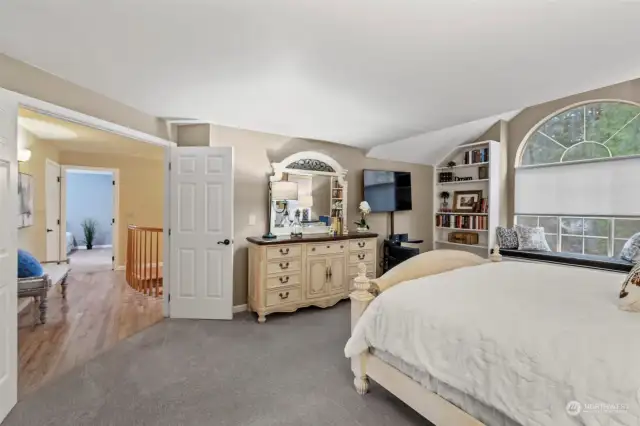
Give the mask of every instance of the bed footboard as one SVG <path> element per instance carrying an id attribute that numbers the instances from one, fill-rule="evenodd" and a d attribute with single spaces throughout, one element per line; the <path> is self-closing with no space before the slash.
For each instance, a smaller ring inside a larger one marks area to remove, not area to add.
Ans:
<path id="1" fill-rule="evenodd" d="M 376 297 L 370 292 L 371 284 L 369 279 L 366 275 L 366 266 L 363 262 L 358 265 L 358 275 L 354 280 L 354 291 L 350 293 L 351 305 L 351 332 L 369 304 Z M 366 366 L 368 351 L 359 355 L 351 358 L 351 367 L 354 374 L 354 385 L 358 394 L 363 395 L 368 391 L 369 383 L 366 372 Z"/>

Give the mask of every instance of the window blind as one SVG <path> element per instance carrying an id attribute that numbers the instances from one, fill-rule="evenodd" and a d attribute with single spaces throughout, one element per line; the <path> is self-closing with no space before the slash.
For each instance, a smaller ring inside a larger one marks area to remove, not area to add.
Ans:
<path id="1" fill-rule="evenodd" d="M 583 215 L 597 215 L 614 216 L 619 215 L 640 216 L 640 158 L 631 158 L 611 161 L 605 161 L 532 168 L 517 168 L 515 174 L 515 214 Z"/>

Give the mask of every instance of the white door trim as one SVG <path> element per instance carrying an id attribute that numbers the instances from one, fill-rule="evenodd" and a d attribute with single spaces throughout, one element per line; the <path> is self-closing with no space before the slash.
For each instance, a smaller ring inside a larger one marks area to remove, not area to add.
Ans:
<path id="1" fill-rule="evenodd" d="M 45 162 L 45 174 L 44 172 L 45 180 L 45 260 L 48 261 L 59 261 L 62 259 L 61 255 L 62 251 L 60 251 L 61 243 L 61 228 L 62 224 L 61 215 L 61 211 L 62 207 L 61 202 L 61 189 L 59 181 L 54 183 L 58 186 L 59 195 L 58 200 L 58 209 L 56 217 L 61 222 L 54 228 L 54 232 L 58 231 L 58 253 L 51 257 L 48 252 L 49 250 L 48 234 L 46 230 L 48 228 L 47 223 L 50 209 L 48 193 L 50 182 L 47 180 L 48 166 L 54 166 L 57 170 L 59 178 L 62 172 L 61 169 L 60 164 L 46 157 Z"/>
<path id="2" fill-rule="evenodd" d="M 116 134 L 143 142 L 165 147 L 165 202 L 164 206 L 163 237 L 168 243 L 164 245 L 164 262 L 167 268 L 163 282 L 163 287 L 168 295 L 171 287 L 169 270 L 170 242 L 169 234 L 170 218 L 170 179 L 168 166 L 171 156 L 171 147 L 178 147 L 175 142 L 164 139 L 79 112 L 18 93 L 0 87 L 0 91 L 8 92 L 21 107 L 60 119 L 69 121 L 96 129 Z M 169 317 L 169 304 L 168 297 L 164 297 L 164 316 Z"/>
<path id="3" fill-rule="evenodd" d="M 115 224 L 112 225 L 112 245 L 113 251 L 112 255 L 115 259 L 113 263 L 115 269 L 125 260 L 119 258 L 119 228 L 121 219 L 119 217 L 119 192 L 120 184 L 119 169 L 113 168 L 94 167 L 66 164 L 61 166 L 61 185 L 60 216 L 61 220 L 60 233 L 60 247 L 61 259 L 67 261 L 66 244 L 66 223 L 67 213 L 66 208 L 67 186 L 66 176 L 68 170 L 74 170 L 97 171 L 108 172 L 112 173 L 114 183 L 113 190 L 113 207 L 112 216 L 115 220 Z M 94 247 L 99 248 L 99 246 Z"/>

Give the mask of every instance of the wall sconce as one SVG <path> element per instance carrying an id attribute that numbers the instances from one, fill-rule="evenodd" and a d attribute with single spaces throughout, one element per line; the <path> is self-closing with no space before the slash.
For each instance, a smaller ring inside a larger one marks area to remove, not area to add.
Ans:
<path id="1" fill-rule="evenodd" d="M 17 155 L 19 163 L 20 162 L 26 162 L 30 160 L 32 153 L 29 149 L 19 149 Z"/>

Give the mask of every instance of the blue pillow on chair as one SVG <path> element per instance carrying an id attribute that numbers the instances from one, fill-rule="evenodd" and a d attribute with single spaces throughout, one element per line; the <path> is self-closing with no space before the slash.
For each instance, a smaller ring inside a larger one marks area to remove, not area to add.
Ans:
<path id="1" fill-rule="evenodd" d="M 42 276 L 44 273 L 42 266 L 34 256 L 28 252 L 18 248 L 18 278 L 25 278 Z"/>

